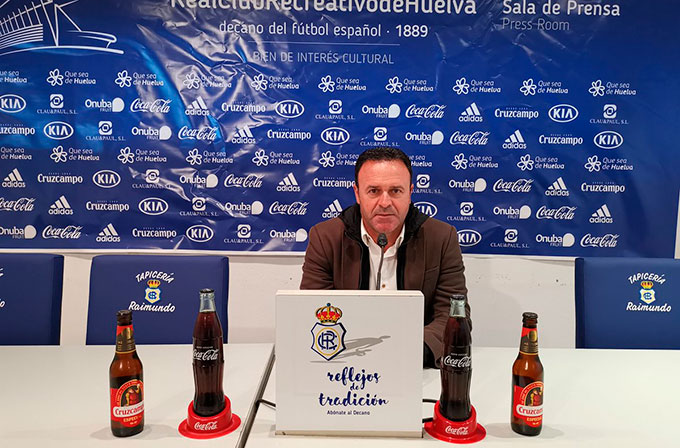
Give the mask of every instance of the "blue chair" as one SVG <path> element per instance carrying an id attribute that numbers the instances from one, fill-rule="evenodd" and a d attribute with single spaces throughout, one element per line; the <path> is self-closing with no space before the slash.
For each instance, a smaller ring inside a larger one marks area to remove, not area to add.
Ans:
<path id="1" fill-rule="evenodd" d="M 670 349 L 680 349 L 680 260 L 639 258 L 577 258 L 575 263 L 576 315 L 576 348 Z"/>
<path id="2" fill-rule="evenodd" d="M 59 345 L 63 278 L 63 256 L 50 254 L 0 254 L 0 345 Z"/>
<path id="3" fill-rule="evenodd" d="M 115 344 L 116 312 L 123 309 L 132 309 L 136 343 L 164 344 L 192 343 L 192 334 L 199 307 L 199 290 L 205 288 L 215 289 L 217 312 L 223 328 L 224 342 L 227 342 L 228 326 L 228 258 L 219 256 L 164 256 L 142 255 L 104 255 L 93 258 L 91 271 L 86 344 Z"/>

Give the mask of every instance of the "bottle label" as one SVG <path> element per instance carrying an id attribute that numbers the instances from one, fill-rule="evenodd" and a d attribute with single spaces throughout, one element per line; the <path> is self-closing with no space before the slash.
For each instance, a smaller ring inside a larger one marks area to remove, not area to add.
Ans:
<path id="1" fill-rule="evenodd" d="M 121 424 L 126 427 L 134 427 L 138 425 L 142 422 L 144 414 L 143 389 L 143 382 L 136 378 L 125 383 L 118 388 L 111 388 L 111 419 Z"/>
<path id="2" fill-rule="evenodd" d="M 513 397 L 513 413 L 515 417 L 520 419 L 527 425 L 531 427 L 541 427 L 543 418 L 543 382 L 538 381 L 530 384 L 523 388 L 518 386 L 514 386 Z"/>
<path id="3" fill-rule="evenodd" d="M 531 328 L 523 327 L 522 329 L 520 345 L 520 352 L 524 354 L 538 354 L 538 343 L 537 328 Z"/>
<path id="4" fill-rule="evenodd" d="M 116 337 L 116 352 L 121 353 L 130 352 L 135 350 L 135 344 L 133 334 L 133 328 L 131 324 L 126 326 L 117 326 Z"/>
<path id="5" fill-rule="evenodd" d="M 442 361 L 442 365 L 455 369 L 470 370 L 471 368 L 471 357 L 469 353 L 450 353 L 444 357 Z"/>
<path id="6" fill-rule="evenodd" d="M 198 347 L 193 349 L 193 359 L 199 361 L 217 361 L 219 358 L 219 349 L 213 348 Z"/>

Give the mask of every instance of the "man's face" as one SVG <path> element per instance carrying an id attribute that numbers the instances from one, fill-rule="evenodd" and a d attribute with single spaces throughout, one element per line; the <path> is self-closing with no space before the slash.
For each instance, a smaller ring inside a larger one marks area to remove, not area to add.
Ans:
<path id="1" fill-rule="evenodd" d="M 354 186 L 356 200 L 360 207 L 363 222 L 370 236 L 376 240 L 379 233 L 385 233 L 390 241 L 394 241 L 400 232 L 409 208 L 413 186 L 410 181 L 409 171 L 402 161 L 398 160 L 388 161 L 368 161 L 363 164 L 358 174 L 358 185 Z"/>

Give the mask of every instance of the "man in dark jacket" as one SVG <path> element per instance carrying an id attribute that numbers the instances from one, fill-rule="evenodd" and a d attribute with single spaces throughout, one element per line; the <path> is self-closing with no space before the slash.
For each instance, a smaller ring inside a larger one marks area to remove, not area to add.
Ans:
<path id="1" fill-rule="evenodd" d="M 384 289 L 421 290 L 425 299 L 424 365 L 433 366 L 443 353 L 442 339 L 449 313 L 450 295 L 455 294 L 466 294 L 464 268 L 456 230 L 451 226 L 422 213 L 410 203 L 413 189 L 411 162 L 400 149 L 383 147 L 369 149 L 360 155 L 355 166 L 355 183 L 354 190 L 357 203 L 343 211 L 340 216 L 311 227 L 300 289 Z M 383 267 L 379 269 L 380 252 L 384 252 Z"/>

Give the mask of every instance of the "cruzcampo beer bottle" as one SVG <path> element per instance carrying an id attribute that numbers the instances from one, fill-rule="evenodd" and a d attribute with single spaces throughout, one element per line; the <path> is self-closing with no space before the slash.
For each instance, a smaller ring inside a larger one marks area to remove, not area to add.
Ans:
<path id="1" fill-rule="evenodd" d="M 543 414 L 544 370 L 538 355 L 537 313 L 525 312 L 523 316 L 523 326 L 521 336 L 519 353 L 512 367 L 512 396 L 511 427 L 516 433 L 528 436 L 534 436 L 540 434 L 542 427 Z"/>
<path id="2" fill-rule="evenodd" d="M 467 299 L 462 295 L 453 295 L 450 300 L 450 314 L 444 334 L 444 352 L 440 369 L 441 381 L 441 394 L 439 404 L 439 411 L 446 419 L 454 421 L 464 421 L 470 418 L 471 413 L 470 388 L 472 371 L 471 364 L 471 330 L 466 315 L 465 304 Z"/>
<path id="3" fill-rule="evenodd" d="M 114 436 L 125 437 L 137 434 L 143 430 L 144 424 L 144 392 L 142 364 L 137 354 L 134 339 L 132 321 L 132 312 L 128 310 L 122 310 L 117 312 L 116 348 L 115 355 L 110 367 L 111 429 Z"/>

